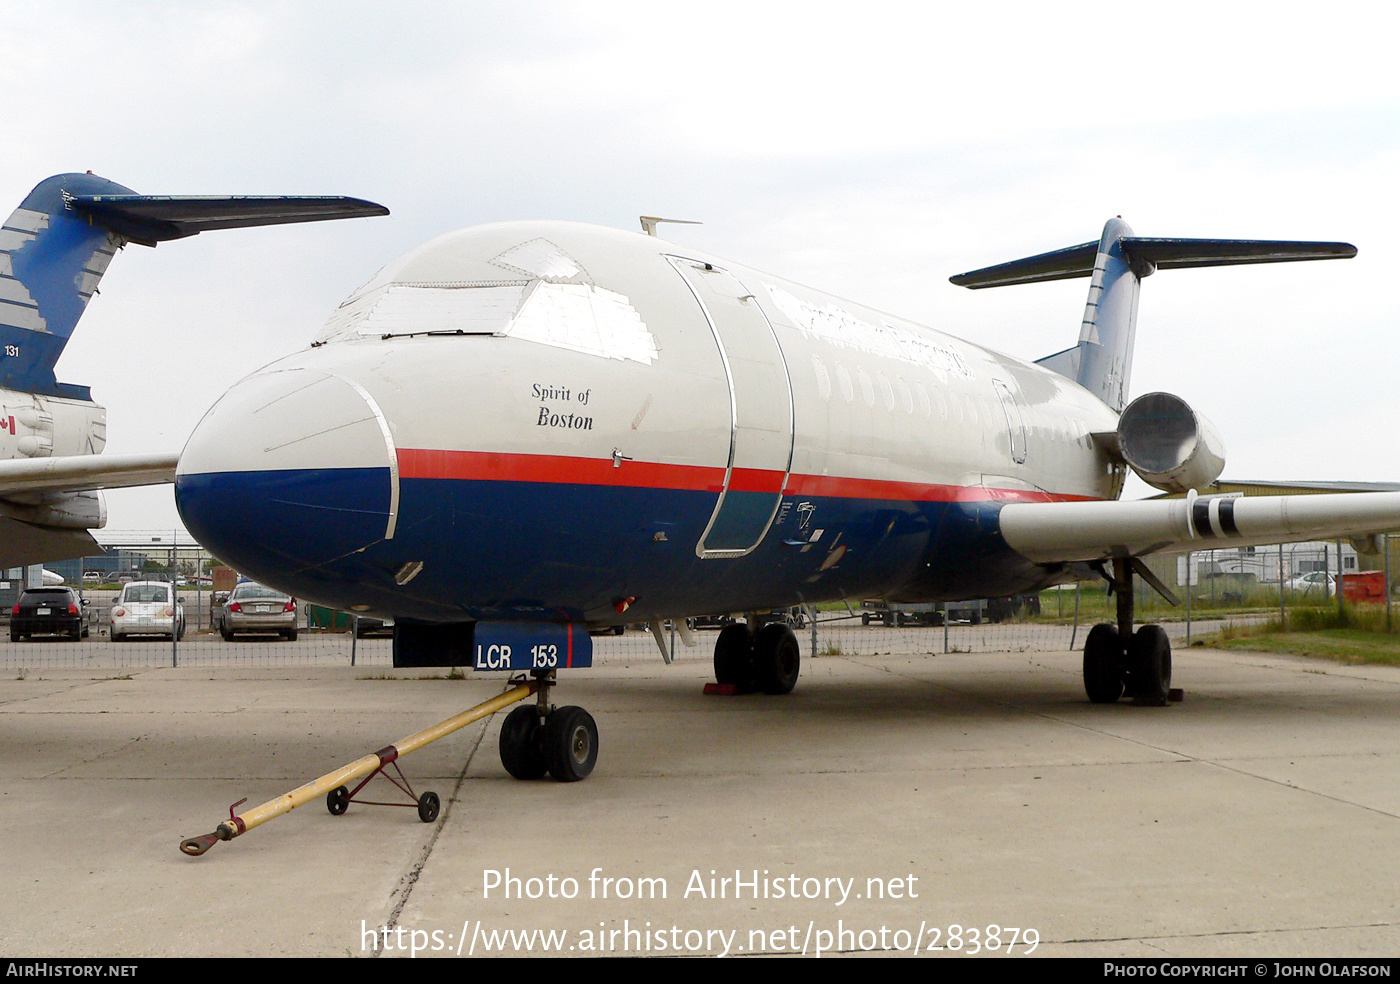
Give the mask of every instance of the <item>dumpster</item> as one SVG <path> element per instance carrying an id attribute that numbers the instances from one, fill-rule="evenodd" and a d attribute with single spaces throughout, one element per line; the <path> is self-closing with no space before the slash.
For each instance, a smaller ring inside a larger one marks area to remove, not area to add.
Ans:
<path id="1" fill-rule="evenodd" d="M 1380 570 L 1341 574 L 1343 597 L 1347 603 L 1373 603 L 1380 604 L 1385 602 L 1385 572 Z"/>

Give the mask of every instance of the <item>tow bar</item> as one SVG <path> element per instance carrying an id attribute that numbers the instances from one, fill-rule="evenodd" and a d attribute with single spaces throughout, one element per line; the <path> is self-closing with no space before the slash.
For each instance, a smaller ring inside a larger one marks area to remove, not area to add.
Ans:
<path id="1" fill-rule="evenodd" d="M 541 676 L 534 680 L 523 682 L 502 694 L 299 787 L 240 815 L 233 813 L 247 798 L 234 803 L 229 809 L 229 819 L 220 823 L 214 832 L 184 840 L 179 844 L 181 852 L 193 857 L 201 856 L 219 841 L 231 840 L 264 823 L 324 795 L 328 809 L 334 815 L 343 814 L 355 795 L 348 788 L 348 784 L 365 776 L 354 792 L 358 792 L 375 775 L 404 755 L 423 747 L 497 711 L 523 700 L 540 691 L 546 695 L 553 679 Z M 426 792 L 412 804 L 374 804 L 417 806 L 420 819 L 427 823 L 436 819 L 440 805 L 436 793 Z M 411 787 L 385 775 L 412 797 Z"/>

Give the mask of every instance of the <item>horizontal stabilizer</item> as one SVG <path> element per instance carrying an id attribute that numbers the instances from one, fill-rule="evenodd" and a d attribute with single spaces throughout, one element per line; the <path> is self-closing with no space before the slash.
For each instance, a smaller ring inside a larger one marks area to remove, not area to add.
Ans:
<path id="1" fill-rule="evenodd" d="M 129 240 L 147 245 L 194 235 L 204 231 L 360 217 L 387 215 L 390 211 L 383 206 L 360 199 L 338 196 L 150 196 L 134 195 L 73 195 L 69 203 L 75 212 Z"/>
<path id="2" fill-rule="evenodd" d="M 1084 277 L 1092 273 L 1099 246 L 1098 240 L 1087 243 L 979 269 L 950 277 L 953 284 L 974 289 Z"/>
<path id="3" fill-rule="evenodd" d="M 1178 239 L 1123 237 L 1116 240 L 1133 270 L 1141 278 L 1155 270 L 1244 264 L 1351 258 L 1357 254 L 1356 246 L 1340 242 L 1244 240 L 1222 239 Z M 974 289 L 1084 277 L 1092 275 L 1100 243 L 1090 242 L 960 274 L 949 278 L 953 284 Z"/>
<path id="4" fill-rule="evenodd" d="M 1334 242 L 1138 238 L 1123 239 L 1124 250 L 1136 264 L 1147 263 L 1158 269 L 1168 269 L 1245 264 L 1352 258 L 1357 254 L 1357 248 L 1349 243 Z"/>

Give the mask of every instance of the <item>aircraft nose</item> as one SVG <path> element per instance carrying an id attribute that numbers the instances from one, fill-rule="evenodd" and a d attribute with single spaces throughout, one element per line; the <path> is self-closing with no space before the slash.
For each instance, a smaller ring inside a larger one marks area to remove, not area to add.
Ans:
<path id="1" fill-rule="evenodd" d="M 208 550 L 245 575 L 308 595 L 306 579 L 317 568 L 393 537 L 397 515 L 398 479 L 395 449 L 385 417 L 369 393 L 352 379 L 313 367 L 262 371 L 235 385 L 204 417 L 182 451 L 175 484 L 176 505 L 187 528 Z"/>

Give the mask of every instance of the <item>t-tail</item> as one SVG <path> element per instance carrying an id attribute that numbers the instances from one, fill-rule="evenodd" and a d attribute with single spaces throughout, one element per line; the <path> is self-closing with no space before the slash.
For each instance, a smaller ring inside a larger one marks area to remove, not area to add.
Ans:
<path id="1" fill-rule="evenodd" d="M 1077 346 L 1038 360 L 1040 364 L 1078 382 L 1118 413 L 1125 407 L 1133 353 L 1140 280 L 1160 269 L 1348 258 L 1355 256 L 1357 247 L 1343 242 L 1275 241 L 1219 239 L 1164 239 L 1136 237 L 1120 217 L 1107 221 L 1100 240 L 972 271 L 949 278 L 954 284 L 975 289 L 1089 276 L 1091 281 Z"/>
<path id="2" fill-rule="evenodd" d="M 151 247 L 164 240 L 181 238 L 214 229 L 388 214 L 384 207 L 357 199 L 337 197 L 179 197 L 138 195 L 128 188 L 87 172 L 52 176 L 36 186 L 0 229 L 0 389 L 80 401 L 90 400 L 89 387 L 57 382 L 53 369 L 116 251 L 130 241 Z"/>
<path id="3" fill-rule="evenodd" d="M 116 251 L 130 242 L 148 246 L 214 229 L 388 214 L 384 207 L 357 199 L 334 197 L 173 197 L 140 195 L 94 174 L 56 174 L 37 185 L 0 229 L 0 545 L 5 567 L 80 556 L 96 548 L 88 530 L 103 527 L 106 515 L 100 488 L 169 482 L 173 477 L 175 459 L 167 454 L 95 458 L 107 443 L 105 409 L 91 401 L 89 387 L 58 382 L 53 369 Z"/>

